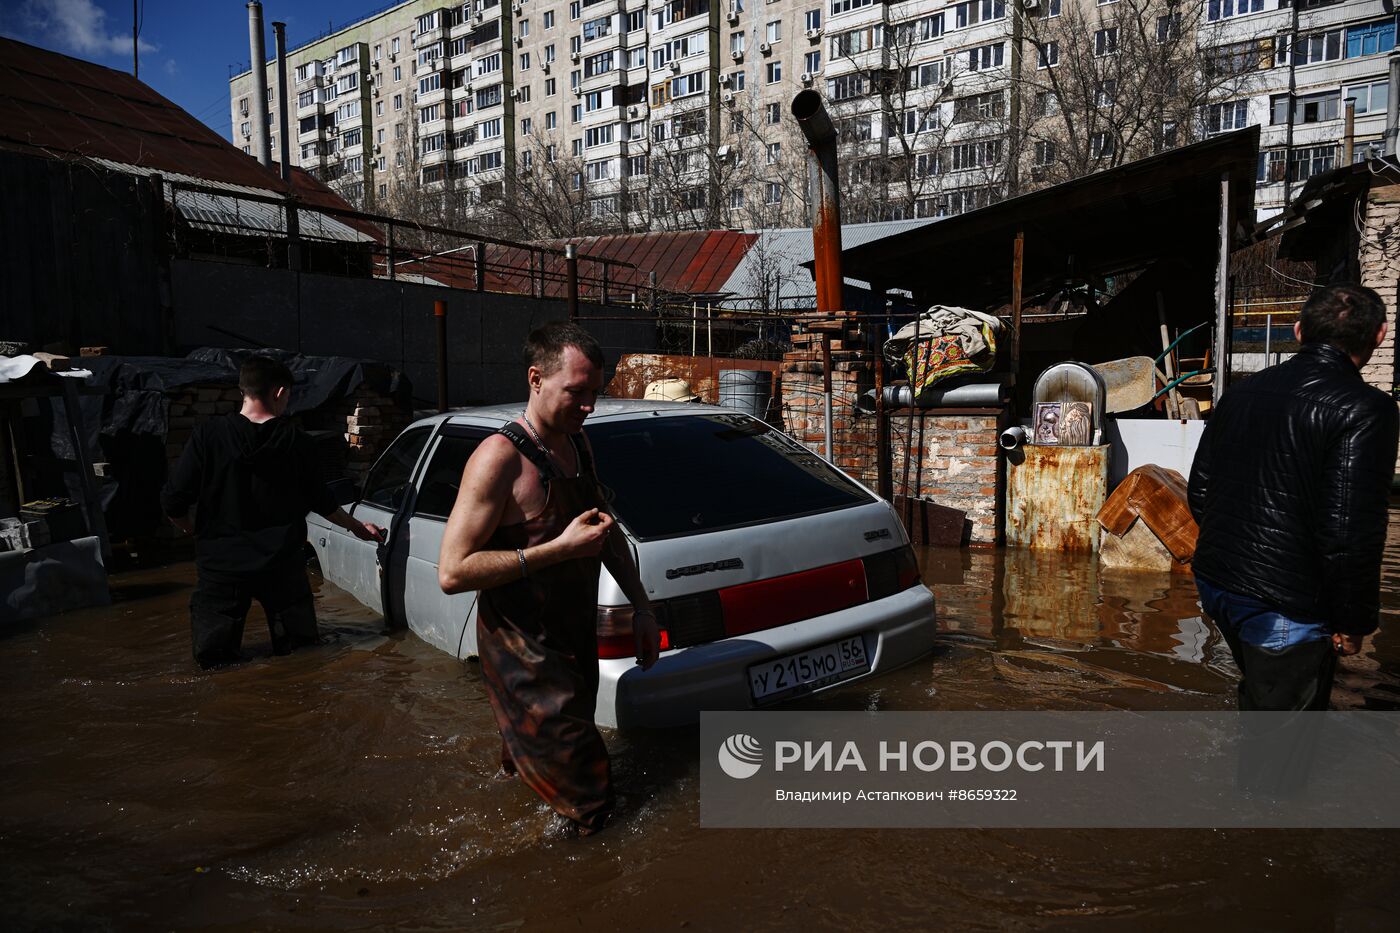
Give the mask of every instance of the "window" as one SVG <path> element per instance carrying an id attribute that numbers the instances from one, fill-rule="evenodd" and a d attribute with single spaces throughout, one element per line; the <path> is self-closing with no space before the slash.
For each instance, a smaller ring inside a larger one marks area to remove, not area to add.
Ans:
<path id="1" fill-rule="evenodd" d="M 419 93 L 425 95 L 431 92 L 441 89 L 442 85 L 441 79 L 442 77 L 441 73 L 435 72 L 419 80 Z"/>
<path id="2" fill-rule="evenodd" d="M 589 114 L 614 105 L 613 100 L 612 89 L 588 92 L 583 98 L 584 111 Z"/>
<path id="3" fill-rule="evenodd" d="M 496 118 L 478 124 L 478 134 L 480 139 L 484 140 L 498 138 L 502 136 L 503 127 L 501 118 Z"/>
<path id="4" fill-rule="evenodd" d="M 968 59 L 968 69 L 975 71 L 1002 65 L 1004 56 L 1004 43 L 995 43 L 969 49 L 967 53 Z"/>
<path id="5" fill-rule="evenodd" d="M 479 77 L 502 70 L 502 58 L 501 53 L 497 52 L 477 60 L 474 64 L 474 76 Z"/>
<path id="6" fill-rule="evenodd" d="M 626 23 L 624 31 L 629 32 L 641 30 L 645 27 L 646 12 L 644 8 L 630 11 L 626 13 Z"/>
<path id="7" fill-rule="evenodd" d="M 833 58 L 854 55 L 875 48 L 880 48 L 886 45 L 886 29 L 882 26 L 869 26 L 833 35 L 830 41 L 830 51 Z"/>
<path id="8" fill-rule="evenodd" d="M 863 8 L 871 5 L 875 0 L 831 0 L 830 9 L 831 14 L 835 15 Z"/>
<path id="9" fill-rule="evenodd" d="M 1291 56 L 1294 64 L 1301 65 L 1340 59 L 1343 46 L 1341 28 L 1299 37 L 1294 44 L 1289 35 L 1279 35 L 1275 41 L 1274 65 L 1279 67 L 1289 65 Z"/>
<path id="10" fill-rule="evenodd" d="M 522 19 L 519 24 L 519 35 L 522 37 L 528 37 L 530 34 L 530 21 L 527 19 Z"/>
<path id="11" fill-rule="evenodd" d="M 1287 162 L 1285 150 L 1273 150 L 1266 152 L 1260 152 L 1258 165 L 1257 182 L 1265 184 L 1282 181 L 1285 179 Z"/>
<path id="12" fill-rule="evenodd" d="M 1161 128 L 1160 142 L 1162 150 L 1174 148 L 1179 144 L 1178 131 L 1178 124 L 1174 121 L 1164 121 Z"/>
<path id="13" fill-rule="evenodd" d="M 395 130 L 394 138 L 397 140 L 401 140 L 405 138 L 405 125 L 402 123 L 397 123 L 394 128 Z"/>
<path id="14" fill-rule="evenodd" d="M 463 117 L 471 114 L 474 110 L 473 99 L 469 96 L 457 100 L 452 103 L 453 117 Z"/>
<path id="15" fill-rule="evenodd" d="M 519 55 L 519 70 L 524 71 L 529 70 L 531 66 L 531 54 L 528 52 L 524 52 Z"/>
<path id="16" fill-rule="evenodd" d="M 742 32 L 735 32 L 730 34 L 729 46 L 731 53 L 737 53 L 742 54 L 745 50 L 746 34 Z"/>
<path id="17" fill-rule="evenodd" d="M 609 124 L 602 126 L 588 128 L 585 132 L 585 138 L 584 145 L 586 149 L 613 143 L 614 139 L 614 124 Z"/>
<path id="18" fill-rule="evenodd" d="M 436 10 L 418 17 L 416 26 L 417 32 L 422 33 L 430 31 L 437 28 L 440 23 L 440 11 Z"/>
<path id="19" fill-rule="evenodd" d="M 409 429 L 395 441 L 373 467 L 365 481 L 362 501 L 375 505 L 390 511 L 396 511 L 403 500 L 403 495 L 410 485 L 413 470 L 431 433 L 431 427 Z"/>
<path id="20" fill-rule="evenodd" d="M 571 21 L 580 19 L 581 14 L 581 4 L 580 0 L 571 0 L 569 7 L 569 13 Z"/>
<path id="21" fill-rule="evenodd" d="M 1001 118 L 1004 112 L 1005 98 L 1000 90 L 955 99 L 953 122 L 957 123 Z"/>
<path id="22" fill-rule="evenodd" d="M 828 98 L 833 101 L 839 101 L 865 95 L 865 80 L 862 74 L 849 74 L 827 80 Z"/>
<path id="23" fill-rule="evenodd" d="M 587 177 L 589 181 L 600 181 L 610 179 L 613 174 L 612 172 L 613 160 L 599 160 L 586 163 L 586 167 Z"/>
<path id="24" fill-rule="evenodd" d="M 434 104 L 420 109 L 419 116 L 420 123 L 427 123 L 435 121 L 442 118 L 442 108 L 441 104 Z"/>
<path id="25" fill-rule="evenodd" d="M 1243 128 L 1248 125 L 1248 102 L 1244 100 L 1214 104 L 1206 107 L 1206 131 L 1210 133 L 1224 132 Z"/>
<path id="26" fill-rule="evenodd" d="M 583 109 L 582 104 L 576 104 L 571 107 L 570 115 L 571 117 L 571 123 L 574 124 L 581 122 Z"/>
<path id="27" fill-rule="evenodd" d="M 908 88 L 933 87 L 942 85 L 951 72 L 951 58 L 945 58 L 940 60 L 922 64 L 907 70 L 905 77 Z"/>
<path id="28" fill-rule="evenodd" d="M 376 142 L 379 144 L 383 144 L 385 137 L 385 132 L 383 128 L 381 128 L 376 131 Z"/>
<path id="29" fill-rule="evenodd" d="M 1036 141 L 1034 148 L 1034 164 L 1042 167 L 1054 164 L 1056 157 L 1056 149 L 1054 141 Z"/>
<path id="30" fill-rule="evenodd" d="M 611 17 L 600 17 L 583 23 L 583 41 L 591 41 L 611 34 Z"/>
<path id="31" fill-rule="evenodd" d="M 866 114 L 837 120 L 836 125 L 839 140 L 844 143 L 866 141 L 872 139 L 872 114 Z"/>
<path id="32" fill-rule="evenodd" d="M 1395 47 L 1396 29 L 1395 19 L 1387 19 L 1347 28 L 1345 58 L 1352 58 L 1389 52 Z"/>
<path id="33" fill-rule="evenodd" d="M 782 61 L 768 62 L 766 68 L 766 83 L 773 84 L 780 82 L 782 78 Z"/>
<path id="34" fill-rule="evenodd" d="M 647 173 L 647 155 L 638 155 L 636 156 L 630 156 L 627 161 L 627 177 L 634 177 L 645 176 Z"/>
<path id="35" fill-rule="evenodd" d="M 781 122 L 781 103 L 772 102 L 764 105 L 765 119 L 765 123 L 771 125 Z"/>
<path id="36" fill-rule="evenodd" d="M 543 57 L 543 61 L 547 63 L 551 63 L 555 61 L 556 57 L 555 44 L 549 44 L 544 48 Z"/>
<path id="37" fill-rule="evenodd" d="M 1061 15 L 1061 0 L 1042 0 L 1039 12 L 1039 17 L 1045 19 L 1057 17 Z"/>
<path id="38" fill-rule="evenodd" d="M 765 41 L 772 43 L 780 41 L 782 37 L 781 32 L 782 23 L 780 21 L 770 21 L 766 24 L 765 33 Z"/>
<path id="39" fill-rule="evenodd" d="M 614 70 L 614 58 L 613 51 L 609 51 L 588 57 L 584 61 L 584 77 L 590 78 Z"/>
<path id="40" fill-rule="evenodd" d="M 1386 112 L 1388 104 L 1388 81 L 1381 81 L 1374 83 L 1350 86 L 1346 88 L 1344 99 L 1354 101 L 1356 114 L 1373 113 L 1381 113 Z"/>
<path id="41" fill-rule="evenodd" d="M 1091 135 L 1090 142 L 1091 157 L 1096 158 L 1112 157 L 1114 151 L 1114 139 L 1108 132 L 1099 132 Z"/>
<path id="42" fill-rule="evenodd" d="M 766 204 L 775 205 L 781 203 L 782 195 L 782 187 L 780 183 L 774 182 L 767 182 L 765 185 L 765 197 L 764 199 Z"/>
<path id="43" fill-rule="evenodd" d="M 777 164 L 781 157 L 781 143 L 775 142 L 767 144 L 766 149 L 766 164 L 771 165 Z"/>
<path id="44" fill-rule="evenodd" d="M 745 200 L 743 188 L 734 188 L 729 191 L 728 203 L 731 210 L 743 209 Z"/>
<path id="45" fill-rule="evenodd" d="M 545 93 L 547 97 L 554 96 L 557 92 L 557 84 L 555 78 L 548 78 L 545 82 Z"/>
<path id="46" fill-rule="evenodd" d="M 425 66 L 441 57 L 443 53 L 443 42 L 437 42 L 419 49 L 417 60 L 417 64 L 421 67 Z"/>
<path id="47" fill-rule="evenodd" d="M 937 153 L 922 153 L 917 156 L 915 163 L 915 172 L 918 177 L 928 177 L 940 174 L 942 170 L 942 163 L 941 156 Z"/>
<path id="48" fill-rule="evenodd" d="M 397 82 L 402 80 L 402 66 L 395 66 L 393 70 L 393 81 Z"/>
<path id="49" fill-rule="evenodd" d="M 1038 54 L 1037 61 L 1037 67 L 1041 69 L 1053 67 L 1059 63 L 1059 46 L 1057 41 L 1050 41 L 1039 45 L 1037 50 Z"/>
<path id="50" fill-rule="evenodd" d="M 1296 123 L 1304 124 L 1328 121 L 1337 119 L 1339 115 L 1340 91 L 1332 91 L 1298 97 L 1294 106 L 1294 119 Z"/>
<path id="51" fill-rule="evenodd" d="M 676 99 L 697 94 L 704 93 L 706 89 L 706 72 L 699 72 L 672 79 L 669 83 L 670 87 L 670 95 L 672 99 Z"/>
<path id="52" fill-rule="evenodd" d="M 1335 144 L 1302 147 L 1294 151 L 1290 159 L 1291 173 L 1294 181 L 1303 181 L 1314 176 L 1328 172 L 1335 168 L 1337 148 Z"/>
<path id="53" fill-rule="evenodd" d="M 1057 115 L 1060 111 L 1057 97 L 1053 91 L 1036 92 L 1032 105 L 1034 116 L 1040 118 Z"/>
<path id="54" fill-rule="evenodd" d="M 398 54 L 400 50 L 400 39 L 396 37 L 391 39 L 391 43 L 390 48 L 391 54 Z"/>
<path id="55" fill-rule="evenodd" d="M 1162 44 L 1181 39 L 1181 12 L 1168 13 L 1157 18 L 1156 28 L 1157 42 Z"/>
<path id="56" fill-rule="evenodd" d="M 1203 50 L 1204 58 L 1203 66 L 1207 76 L 1235 76 L 1242 75 L 1254 70 L 1269 67 L 1275 55 L 1274 41 L 1266 39 L 1229 44 Z"/>
<path id="57" fill-rule="evenodd" d="M 543 15 L 543 27 L 547 30 L 553 29 L 555 25 L 555 15 L 554 11 L 545 11 Z"/>
<path id="58" fill-rule="evenodd" d="M 746 84 L 746 72 L 741 71 L 731 73 L 731 85 L 734 91 L 741 91 L 745 90 Z"/>
<path id="59" fill-rule="evenodd" d="M 626 49 L 626 68 L 631 69 L 645 67 L 646 61 L 646 48 L 642 46 Z"/>
<path id="60" fill-rule="evenodd" d="M 821 11 L 819 7 L 818 9 L 808 10 L 804 12 L 804 29 L 809 31 L 821 28 Z"/>
<path id="61" fill-rule="evenodd" d="M 551 130 L 557 128 L 557 113 L 553 111 L 545 113 L 545 130 Z"/>
<path id="62" fill-rule="evenodd" d="M 379 117 L 383 115 L 384 101 L 375 101 L 375 116 Z"/>
<path id="63" fill-rule="evenodd" d="M 336 62 L 337 66 L 342 66 L 350 64 L 358 59 L 358 46 L 354 45 L 350 45 L 339 50 L 336 55 Z"/>
<path id="64" fill-rule="evenodd" d="M 572 154 L 577 157 L 582 155 L 583 147 L 583 143 L 582 139 L 577 139 L 572 140 Z"/>
<path id="65" fill-rule="evenodd" d="M 420 142 L 421 148 L 421 153 L 426 154 L 442 150 L 445 146 L 445 133 L 438 133 L 423 138 Z"/>
<path id="66" fill-rule="evenodd" d="M 478 110 L 493 106 L 498 105 L 502 102 L 502 89 L 501 85 L 495 85 L 490 87 L 482 89 L 476 91 L 475 98 L 475 105 Z"/>
<path id="67" fill-rule="evenodd" d="M 821 53 L 819 50 L 806 53 L 804 57 L 803 70 L 809 75 L 815 75 L 820 73 L 821 69 Z"/>
<path id="68" fill-rule="evenodd" d="M 1209 21 L 1215 21 L 1240 15 L 1261 11 L 1264 5 L 1262 0 L 1207 0 L 1207 17 Z M 1280 7 L 1284 7 L 1284 3 L 1280 2 Z"/>
<path id="69" fill-rule="evenodd" d="M 1112 107 L 1115 102 L 1118 85 L 1117 79 L 1106 79 L 1102 81 L 1095 82 L 1093 103 L 1095 107 L 1100 108 Z"/>
<path id="70" fill-rule="evenodd" d="M 1118 48 L 1118 26 L 1097 30 L 1094 35 L 1094 56 L 1099 57 L 1117 53 Z"/>
<path id="71" fill-rule="evenodd" d="M 956 28 L 964 28 L 982 22 L 998 20 L 1004 18 L 1006 14 L 1006 5 L 1004 0 L 972 0 L 957 4 L 955 11 L 955 20 Z"/>
<path id="72" fill-rule="evenodd" d="M 957 171 L 995 165 L 1000 162 L 1002 153 L 1002 140 L 980 140 L 956 144 L 950 147 L 952 155 L 952 170 Z"/>

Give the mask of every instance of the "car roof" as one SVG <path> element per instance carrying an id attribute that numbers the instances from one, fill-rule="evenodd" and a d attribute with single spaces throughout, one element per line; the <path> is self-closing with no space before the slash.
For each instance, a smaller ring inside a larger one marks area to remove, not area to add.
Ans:
<path id="1" fill-rule="evenodd" d="M 737 414 L 736 409 L 700 403 L 674 402 L 628 399 L 600 398 L 585 425 L 585 429 L 590 425 L 608 421 L 623 420 L 651 415 Z M 524 410 L 524 402 L 509 403 L 460 408 L 418 419 L 414 422 L 414 426 L 435 425 L 443 421 L 466 424 L 505 423 L 516 419 Z"/>

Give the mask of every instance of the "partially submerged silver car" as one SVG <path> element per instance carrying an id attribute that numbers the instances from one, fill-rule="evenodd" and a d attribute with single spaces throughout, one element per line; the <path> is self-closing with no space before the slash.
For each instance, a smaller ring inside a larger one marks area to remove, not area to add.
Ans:
<path id="1" fill-rule="evenodd" d="M 784 434 L 743 413 L 705 405 L 601 399 L 586 428 L 619 525 L 628 538 L 663 631 L 661 660 L 648 672 L 636 666 L 627 600 L 605 568 L 598 589 L 600 673 L 597 719 L 601 725 L 669 726 L 695 721 L 702 710 L 754 709 L 891 669 L 931 651 L 935 630 L 933 595 L 921 582 L 914 554 L 890 505 Z M 376 462 L 352 511 L 356 518 L 389 528 L 387 547 L 361 541 L 313 514 L 308 519 L 310 537 L 325 579 L 457 658 L 475 657 L 476 593 L 445 595 L 438 585 L 437 560 L 445 523 L 455 500 L 465 461 L 484 438 L 518 414 L 518 406 L 465 409 L 419 421 L 405 430 Z"/>

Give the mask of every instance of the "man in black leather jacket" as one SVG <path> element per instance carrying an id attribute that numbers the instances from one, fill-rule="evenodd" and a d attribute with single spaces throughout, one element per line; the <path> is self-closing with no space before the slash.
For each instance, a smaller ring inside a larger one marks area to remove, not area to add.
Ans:
<path id="1" fill-rule="evenodd" d="M 1243 675 L 1238 697 L 1240 710 L 1327 709 L 1336 654 L 1353 655 L 1378 624 L 1380 566 L 1386 538 L 1388 497 L 1395 466 L 1400 419 L 1395 400 L 1364 382 L 1359 371 L 1386 336 L 1385 307 L 1376 292 L 1360 286 L 1338 285 L 1319 290 L 1306 304 L 1294 329 L 1301 346 L 1295 357 L 1253 375 L 1225 393 L 1205 428 L 1191 472 L 1188 501 L 1201 530 L 1193 565 L 1203 607 L 1224 633 Z"/>

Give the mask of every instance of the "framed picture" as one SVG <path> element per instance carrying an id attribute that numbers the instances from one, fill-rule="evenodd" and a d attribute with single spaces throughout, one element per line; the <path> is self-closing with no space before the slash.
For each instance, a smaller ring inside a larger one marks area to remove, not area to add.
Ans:
<path id="1" fill-rule="evenodd" d="M 1039 445 L 1056 446 L 1088 446 L 1092 444 L 1093 433 L 1092 414 L 1092 404 L 1087 401 L 1037 403 L 1035 406 L 1032 443 Z"/>

